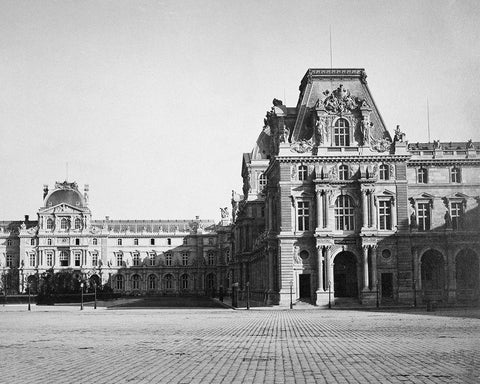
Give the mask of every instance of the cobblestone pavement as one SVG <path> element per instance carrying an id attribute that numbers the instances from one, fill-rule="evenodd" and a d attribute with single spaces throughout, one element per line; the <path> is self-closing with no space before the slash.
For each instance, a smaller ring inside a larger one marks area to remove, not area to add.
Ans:
<path id="1" fill-rule="evenodd" d="M 139 309 L 117 310 L 70 307 L 34 307 L 27 313 L 25 306 L 0 306 L 0 382 L 7 383 L 241 383 L 480 383 L 480 320 L 474 317 L 448 317 L 437 314 L 312 310 L 291 310 L 167 309 Z"/>

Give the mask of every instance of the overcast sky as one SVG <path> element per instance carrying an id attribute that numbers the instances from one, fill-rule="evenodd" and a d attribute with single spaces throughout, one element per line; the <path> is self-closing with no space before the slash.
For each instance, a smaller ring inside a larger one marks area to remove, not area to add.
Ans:
<path id="1" fill-rule="evenodd" d="M 429 99 L 431 138 L 446 141 L 480 139 L 479 77 L 480 61 L 480 8 L 477 1 L 261 1 L 120 1 L 40 1 L 0 0 L 0 107 L 1 115 L 0 158 L 1 164 L 0 219 L 22 219 L 25 213 L 35 217 L 42 202 L 42 185 L 65 180 L 68 161 L 68 180 L 90 185 L 90 207 L 94 218 L 147 219 L 220 218 L 219 207 L 230 206 L 231 189 L 241 191 L 241 153 L 251 151 L 262 128 L 264 117 L 274 97 L 282 99 L 290 106 L 296 105 L 300 80 L 308 68 L 330 68 L 329 25 L 332 29 L 333 67 L 365 68 L 371 92 L 390 132 L 400 123 L 410 142 L 427 140 L 426 100 Z"/>

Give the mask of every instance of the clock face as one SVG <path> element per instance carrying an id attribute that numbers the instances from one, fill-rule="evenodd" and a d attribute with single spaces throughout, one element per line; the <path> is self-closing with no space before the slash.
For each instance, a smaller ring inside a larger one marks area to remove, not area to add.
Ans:
<path id="1" fill-rule="evenodd" d="M 389 259 L 391 256 L 391 251 L 387 249 L 384 249 L 382 252 L 382 257 L 385 259 Z"/>

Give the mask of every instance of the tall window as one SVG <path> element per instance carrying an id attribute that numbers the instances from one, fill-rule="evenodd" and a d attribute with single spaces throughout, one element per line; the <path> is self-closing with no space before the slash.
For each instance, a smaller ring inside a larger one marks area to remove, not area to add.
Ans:
<path id="1" fill-rule="evenodd" d="M 429 183 L 428 182 L 428 172 L 426 168 L 419 168 L 417 172 L 417 182 L 423 184 Z"/>
<path id="2" fill-rule="evenodd" d="M 166 253 L 165 256 L 165 265 L 167 266 L 171 266 L 172 264 L 172 254 L 170 253 Z"/>
<path id="3" fill-rule="evenodd" d="M 9 267 L 13 267 L 13 255 L 11 254 L 7 254 L 6 257 L 6 266 Z"/>
<path id="4" fill-rule="evenodd" d="M 80 239 L 76 238 L 75 241 L 75 245 L 80 245 Z"/>
<path id="5" fill-rule="evenodd" d="M 120 238 L 118 239 L 117 240 L 117 245 L 120 246 L 122 245 L 122 239 Z"/>
<path id="6" fill-rule="evenodd" d="M 47 218 L 47 224 L 46 222 L 47 230 L 49 230 L 53 229 L 54 223 L 53 219 L 49 218 L 48 220 Z"/>
<path id="7" fill-rule="evenodd" d="M 340 195 L 337 199 L 335 203 L 335 208 L 334 213 L 335 215 L 336 229 L 339 230 L 349 231 L 354 230 L 354 208 L 353 203 L 350 197 L 345 195 Z"/>
<path id="8" fill-rule="evenodd" d="M 186 240 L 189 240 L 185 237 L 184 239 L 183 237 L 183 244 L 186 245 L 187 245 L 188 241 Z"/>
<path id="9" fill-rule="evenodd" d="M 461 172 L 460 168 L 454 167 L 451 170 L 450 174 L 451 176 L 451 182 L 454 183 L 461 183 Z"/>
<path id="10" fill-rule="evenodd" d="M 150 238 L 150 243 L 151 245 L 155 245 L 155 240 L 153 237 L 151 240 Z"/>
<path id="11" fill-rule="evenodd" d="M 347 180 L 349 177 L 349 169 L 348 165 L 340 165 L 339 168 L 339 180 Z"/>
<path id="12" fill-rule="evenodd" d="M 53 266 L 53 254 L 51 253 L 47 253 L 46 256 L 46 260 L 47 266 Z"/>
<path id="13" fill-rule="evenodd" d="M 124 288 L 124 279 L 122 275 L 117 275 L 115 279 L 116 285 L 115 285 L 117 290 L 123 290 Z"/>
<path id="14" fill-rule="evenodd" d="M 35 246 L 36 242 L 36 240 L 37 239 L 33 238 L 30 240 L 30 244 L 33 246 Z"/>
<path id="15" fill-rule="evenodd" d="M 68 251 L 61 251 L 59 256 L 60 266 L 68 266 L 69 264 L 69 255 Z"/>
<path id="16" fill-rule="evenodd" d="M 379 168 L 379 176 L 380 180 L 389 180 L 389 166 L 385 164 L 381 164 Z"/>
<path id="17" fill-rule="evenodd" d="M 213 245 L 214 243 L 214 239 L 210 237 L 209 239 L 208 237 L 208 243 L 209 245 Z"/>
<path id="18" fill-rule="evenodd" d="M 123 267 L 123 254 L 121 253 L 117 253 L 116 256 L 116 262 L 117 266 L 121 267 L 122 265 Z"/>
<path id="19" fill-rule="evenodd" d="M 148 280 L 148 286 L 150 290 L 155 290 L 156 288 L 156 276 L 152 274 L 153 275 L 149 275 Z"/>
<path id="20" fill-rule="evenodd" d="M 189 278 L 187 274 L 185 274 L 181 276 L 181 279 L 182 289 L 188 289 L 189 283 Z"/>
<path id="21" fill-rule="evenodd" d="M 266 176 L 262 173 L 259 177 L 258 180 L 259 190 L 262 191 L 266 185 L 267 184 L 267 180 Z"/>
<path id="22" fill-rule="evenodd" d="M 97 266 L 98 264 L 98 255 L 97 253 L 93 253 L 92 256 L 92 266 Z"/>
<path id="23" fill-rule="evenodd" d="M 171 243 L 171 238 L 167 238 L 167 245 L 171 245 L 172 241 Z"/>
<path id="24" fill-rule="evenodd" d="M 392 229 L 391 214 L 391 201 L 387 200 L 380 200 L 378 201 L 379 205 L 379 229 L 382 230 L 388 230 Z"/>
<path id="25" fill-rule="evenodd" d="M 172 289 L 173 287 L 173 276 L 171 274 L 167 274 L 164 278 L 165 285 L 165 289 Z"/>
<path id="26" fill-rule="evenodd" d="M 342 118 L 340 118 L 335 122 L 334 129 L 334 146 L 349 146 L 350 141 L 349 136 L 349 124 L 347 120 Z"/>
<path id="27" fill-rule="evenodd" d="M 298 168 L 298 179 L 299 181 L 303 181 L 307 180 L 308 176 L 308 170 L 307 166 L 303 165 L 300 165 Z"/>
<path id="28" fill-rule="evenodd" d="M 309 202 L 305 201 L 299 201 L 297 204 L 298 230 L 301 231 L 308 231 L 309 229 Z"/>
<path id="29" fill-rule="evenodd" d="M 9 239 L 7 241 L 7 246 L 11 246 L 12 245 L 12 241 L 13 240 Z"/>
<path id="30" fill-rule="evenodd" d="M 132 288 L 138 290 L 140 287 L 140 276 L 136 274 L 132 276 Z"/>
<path id="31" fill-rule="evenodd" d="M 81 260 L 80 261 L 81 255 L 79 253 L 75 253 L 74 257 L 75 259 L 75 266 L 80 266 Z"/>
<path id="32" fill-rule="evenodd" d="M 452 202 L 451 205 L 451 212 L 452 228 L 455 229 L 460 229 L 461 227 L 460 222 L 463 211 L 462 204 L 461 202 Z"/>
<path id="33" fill-rule="evenodd" d="M 207 257 L 207 264 L 211 266 L 215 265 L 215 256 L 213 252 L 208 252 Z"/>
<path id="34" fill-rule="evenodd" d="M 140 257 L 139 253 L 134 253 L 133 256 L 133 266 L 139 266 L 140 264 Z"/>
<path id="35" fill-rule="evenodd" d="M 139 242 L 138 238 L 135 238 L 134 241 L 134 245 L 138 245 L 139 243 Z"/>
<path id="36" fill-rule="evenodd" d="M 52 244 L 52 240 L 53 239 L 49 238 L 47 240 L 47 245 L 51 246 Z"/>
<path id="37" fill-rule="evenodd" d="M 184 252 L 183 254 L 182 252 L 182 264 L 183 266 L 187 266 L 188 264 L 189 258 L 188 253 Z"/>
<path id="38" fill-rule="evenodd" d="M 97 245 L 98 244 L 98 240 L 95 238 L 93 238 L 92 243 L 93 245 Z"/>
<path id="39" fill-rule="evenodd" d="M 156 258 L 155 252 L 154 254 L 153 252 L 149 254 L 149 265 L 151 266 L 155 266 L 155 262 Z"/>
<path id="40" fill-rule="evenodd" d="M 426 202 L 421 202 L 423 203 L 418 203 L 418 229 L 423 231 L 431 229 L 430 228 L 430 203 Z"/>
<path id="41" fill-rule="evenodd" d="M 80 229 L 81 227 L 81 222 L 80 218 L 76 218 L 74 222 L 74 225 L 75 229 Z"/>
<path id="42" fill-rule="evenodd" d="M 29 255 L 29 265 L 32 267 L 36 266 L 35 265 L 35 260 L 36 262 L 35 258 L 36 260 L 35 253 L 34 255 L 33 253 Z"/>
<path id="43" fill-rule="evenodd" d="M 66 218 L 62 218 L 61 220 L 61 224 L 60 228 L 63 230 L 67 230 L 68 228 L 68 219 Z"/>

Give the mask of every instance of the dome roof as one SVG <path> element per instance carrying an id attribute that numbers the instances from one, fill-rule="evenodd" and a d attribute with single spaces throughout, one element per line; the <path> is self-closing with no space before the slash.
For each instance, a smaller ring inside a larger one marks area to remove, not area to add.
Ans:
<path id="1" fill-rule="evenodd" d="M 61 204 L 67 204 L 76 207 L 85 207 L 85 203 L 84 199 L 82 195 L 79 191 L 75 183 L 58 183 L 55 185 L 56 189 L 46 197 L 45 204 L 46 207 L 55 206 Z"/>

